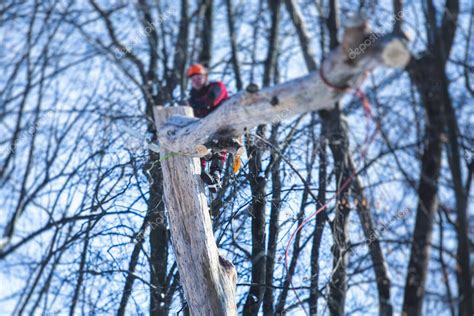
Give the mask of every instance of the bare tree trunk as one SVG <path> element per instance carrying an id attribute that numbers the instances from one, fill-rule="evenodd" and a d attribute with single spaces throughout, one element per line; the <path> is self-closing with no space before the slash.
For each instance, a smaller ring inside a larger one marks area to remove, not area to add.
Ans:
<path id="1" fill-rule="evenodd" d="M 71 316 L 74 315 L 75 310 L 78 300 L 79 300 L 80 290 L 83 284 L 84 276 L 84 268 L 86 264 L 87 254 L 87 250 L 89 245 L 90 239 L 90 233 L 92 224 L 90 220 L 87 225 L 87 229 L 82 250 L 80 263 L 79 270 L 79 274 L 76 286 L 75 287 L 71 305 L 69 313 Z"/>
<path id="2" fill-rule="evenodd" d="M 353 181 L 354 194 L 358 202 L 357 207 L 358 214 L 366 240 L 370 240 L 369 246 L 369 253 L 372 261 L 375 274 L 377 287 L 379 298 L 379 315 L 393 315 L 393 308 L 391 302 L 391 280 L 390 280 L 386 261 L 378 238 L 372 240 L 371 236 L 375 231 L 375 229 L 370 211 L 366 202 L 367 200 L 364 194 L 363 188 L 359 178 L 355 177 Z M 353 164 L 351 170 L 355 171 Z"/>
<path id="3" fill-rule="evenodd" d="M 324 211 L 316 214 L 316 223 L 313 235 L 311 258 L 311 281 L 309 303 L 310 315 L 317 315 L 317 309 L 319 293 L 319 268 L 320 248 L 325 225 L 327 221 L 327 215 Z M 326 191 L 327 169 L 327 144 L 326 131 L 322 130 L 319 144 L 319 178 L 318 199 L 316 206 L 319 210 L 326 202 Z"/>
<path id="4" fill-rule="evenodd" d="M 445 137 L 442 133 L 447 130 L 449 139 L 448 152 L 450 166 L 454 184 L 457 212 L 457 232 L 458 238 L 457 263 L 459 267 L 457 271 L 458 291 L 460 296 L 459 315 L 472 315 L 473 311 L 471 275 L 469 269 L 469 244 L 467 232 L 467 203 L 461 177 L 459 151 L 457 144 L 457 133 L 454 118 L 455 117 L 449 93 L 445 67 L 452 47 L 457 26 L 457 20 L 459 9 L 459 0 L 446 0 L 440 26 L 438 26 L 436 9 L 432 1 L 428 0 L 426 5 L 425 17 L 428 25 L 427 32 L 428 45 L 423 55 L 410 63 L 408 68 L 410 75 L 420 94 L 425 108 L 427 118 L 425 135 L 426 143 L 423 154 L 420 180 L 418 188 L 419 199 L 411 253 L 407 276 L 403 309 L 404 314 L 413 315 L 421 315 L 424 295 L 424 287 L 429 257 L 433 217 L 437 207 L 437 196 L 438 182 L 441 166 L 442 143 Z M 400 8 L 400 4 L 395 0 L 395 5 Z"/>
<path id="5" fill-rule="evenodd" d="M 188 7 L 188 0 L 181 0 L 181 10 L 180 17 L 179 32 L 177 37 L 174 55 L 173 65 L 173 69 L 171 69 L 171 77 L 166 89 L 165 88 L 166 95 L 165 99 L 171 99 L 171 95 L 176 85 L 179 85 L 181 92 L 182 97 L 185 93 L 184 94 L 184 90 L 186 87 L 186 79 L 187 79 L 185 71 L 188 60 L 188 45 L 189 40 L 188 36 L 189 30 Z"/>
<path id="6" fill-rule="evenodd" d="M 470 270 L 469 242 L 467 213 L 468 205 L 468 192 L 465 190 L 462 177 L 461 166 L 460 150 L 458 142 L 458 129 L 455 112 L 450 98 L 447 98 L 445 104 L 445 124 L 448 134 L 447 154 L 453 180 L 455 193 L 457 214 L 456 225 L 456 230 L 458 238 L 458 246 L 456 256 L 457 262 L 459 266 L 457 270 L 458 290 L 460 294 L 459 315 L 473 315 L 474 303 L 472 299 L 473 292 L 471 284 L 472 277 Z M 443 80 L 443 86 L 447 87 L 447 82 Z M 442 79 L 448 79 L 444 77 Z M 445 93 L 449 93 L 447 90 Z"/>
<path id="7" fill-rule="evenodd" d="M 125 283 L 124 288 L 122 291 L 122 296 L 117 313 L 117 315 L 121 316 L 125 315 L 127 305 L 132 291 L 133 285 L 135 279 L 135 275 L 134 275 L 138 261 L 139 256 L 143 243 L 143 239 L 138 239 L 133 249 L 131 257 L 129 263 L 128 272 Z M 145 224 L 141 227 L 144 229 L 147 225 Z M 145 218 L 145 223 L 147 220 Z"/>
<path id="8" fill-rule="evenodd" d="M 168 246 L 169 240 L 163 198 L 163 178 L 160 168 L 161 168 L 159 156 L 158 154 L 150 152 L 150 159 L 144 170 L 147 175 L 150 186 L 150 196 L 148 202 L 148 210 L 150 225 L 150 285 L 150 315 L 167 315 L 169 306 L 166 307 L 165 300 L 168 290 L 167 277 L 168 255 Z"/>
<path id="9" fill-rule="evenodd" d="M 203 64 L 204 66 L 208 67 L 210 66 L 211 58 L 213 28 L 212 18 L 213 14 L 213 0 L 202 0 L 200 11 L 202 19 L 200 39 L 201 41 L 201 49 L 199 55 L 199 62 Z"/>
<path id="10" fill-rule="evenodd" d="M 323 136 L 327 137 L 334 161 L 334 165 L 336 180 L 336 185 L 339 195 L 336 201 L 335 216 L 332 225 L 332 233 L 334 242 L 332 246 L 333 260 L 333 267 L 329 285 L 329 293 L 328 302 L 329 310 L 331 315 L 344 315 L 346 294 L 347 290 L 346 273 L 346 266 L 348 258 L 348 236 L 347 232 L 348 226 L 347 218 L 350 210 L 347 197 L 350 190 L 346 182 L 351 174 L 350 165 L 349 142 L 347 135 L 347 126 L 343 124 L 340 111 L 336 102 L 336 109 L 327 112 L 321 111 L 320 114 L 323 126 L 323 130 L 327 133 Z M 338 26 L 338 16 L 337 12 L 338 8 L 337 0 L 331 0 L 329 15 L 326 23 L 329 30 L 330 42 L 330 50 L 338 45 L 337 32 Z"/>
<path id="11" fill-rule="evenodd" d="M 329 295 L 328 304 L 331 315 L 344 315 L 345 301 L 347 288 L 346 273 L 346 267 L 348 256 L 348 223 L 347 219 L 349 214 L 350 209 L 347 197 L 350 191 L 350 186 L 346 185 L 351 174 L 350 163 L 348 154 L 349 146 L 348 139 L 343 136 L 347 136 L 347 126 L 343 123 L 340 112 L 337 110 L 320 115 L 324 117 L 323 124 L 327 124 L 326 129 L 328 132 L 329 146 L 334 157 L 336 184 L 339 194 L 337 198 L 335 213 L 335 217 L 332 223 L 333 239 L 332 251 L 333 255 L 333 268 L 329 287 L 330 291 Z"/>
<path id="12" fill-rule="evenodd" d="M 232 4 L 231 0 L 226 0 L 227 19 L 229 31 L 231 50 L 231 59 L 235 77 L 237 90 L 242 90 L 243 86 L 240 70 L 240 65 L 238 57 L 238 52 L 237 45 L 235 28 L 234 15 L 232 9 Z"/>
<path id="13" fill-rule="evenodd" d="M 243 310 L 243 315 L 257 315 L 264 298 L 266 288 L 265 285 L 266 271 L 265 273 L 266 262 L 265 243 L 266 239 L 265 232 L 265 211 L 266 213 L 265 200 L 266 192 L 265 188 L 267 183 L 266 179 L 263 175 L 262 164 L 263 147 L 255 145 L 262 142 L 255 138 L 253 145 L 248 147 L 249 158 L 249 178 L 252 195 L 252 205 L 251 209 L 252 225 L 252 283 Z M 268 50 L 264 68 L 263 86 L 267 87 L 270 83 L 271 78 L 274 76 L 273 71 L 276 67 L 278 48 L 278 38 L 280 7 L 280 0 L 274 1 L 270 0 L 269 3 L 272 22 L 270 32 Z M 257 138 L 265 137 L 265 125 L 260 125 L 257 129 L 256 134 Z"/>
<path id="14" fill-rule="evenodd" d="M 168 158 L 162 161 L 163 182 L 167 184 L 164 188 L 165 205 L 168 211 L 172 241 L 181 281 L 187 301 L 192 313 L 196 315 L 237 315 L 235 298 L 236 284 L 236 272 L 233 264 L 219 255 L 217 246 L 212 231 L 212 226 L 203 184 L 199 176 L 200 172 L 200 166 L 199 159 L 183 156 L 174 156 L 162 146 L 161 155 Z M 193 112 L 191 107 L 154 108 L 155 120 L 157 127 L 166 122 L 172 114 L 177 114 L 191 116 Z"/>
<path id="15" fill-rule="evenodd" d="M 441 137 L 443 129 L 442 110 L 440 103 L 444 101 L 439 89 L 434 89 L 436 79 L 441 75 L 435 57 L 425 56 L 413 62 L 409 67 L 410 74 L 421 95 L 426 111 L 425 147 L 423 152 L 418 193 L 419 198 L 412 245 L 407 274 L 404 297 L 403 310 L 404 315 L 421 315 L 424 295 L 424 288 L 430 255 L 433 217 L 438 207 L 437 196 L 438 182 L 441 164 L 442 141 Z"/>
<path id="16" fill-rule="evenodd" d="M 296 30 L 303 55 L 307 68 L 311 71 L 316 71 L 317 67 L 311 47 L 311 40 L 309 36 L 301 13 L 295 1 L 296 0 L 285 0 L 286 8 Z"/>
<path id="17" fill-rule="evenodd" d="M 243 310 L 243 315 L 257 315 L 261 305 L 265 291 L 265 213 L 266 179 L 263 175 L 262 164 L 262 159 L 263 149 L 256 145 L 260 142 L 258 139 L 248 140 L 253 143 L 247 146 L 247 151 L 249 155 L 249 181 L 252 194 L 251 210 L 250 214 L 252 230 L 252 249 L 251 258 L 252 262 L 251 281 L 252 284 L 248 293 L 246 301 Z M 264 137 L 265 126 L 262 125 L 257 128 L 256 137 Z"/>
<path id="18" fill-rule="evenodd" d="M 441 210 L 442 209 L 438 208 L 439 222 L 439 259 L 442 270 L 443 278 L 443 282 L 445 283 L 446 289 L 447 299 L 451 316 L 455 316 L 455 304 L 454 304 L 450 285 L 449 278 L 448 267 L 444 259 L 444 250 L 445 252 L 444 243 L 444 232 L 443 234 L 444 226 L 443 215 Z"/>
<path id="19" fill-rule="evenodd" d="M 281 197 L 281 190 L 282 186 L 280 173 L 281 159 L 278 154 L 272 152 L 272 157 L 270 162 L 272 185 L 272 195 L 269 225 L 269 235 L 267 244 L 266 263 L 266 274 L 265 283 L 266 287 L 263 302 L 263 314 L 270 316 L 274 314 L 273 307 L 274 304 L 273 289 L 272 285 L 273 281 L 276 251 L 277 247 L 277 241 L 279 233 L 279 224 L 278 220 L 282 202 Z M 272 127 L 272 136 L 271 141 L 273 145 L 277 145 L 277 136 L 279 128 L 279 125 Z"/>

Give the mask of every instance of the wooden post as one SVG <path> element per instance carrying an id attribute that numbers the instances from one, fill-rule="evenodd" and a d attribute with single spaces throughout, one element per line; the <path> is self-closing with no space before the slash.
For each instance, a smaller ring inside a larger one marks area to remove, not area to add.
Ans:
<path id="1" fill-rule="evenodd" d="M 235 300 L 236 282 L 236 270 L 232 263 L 220 256 L 213 234 L 211 220 L 203 185 L 200 176 L 200 163 L 199 158 L 180 155 L 174 155 L 161 145 L 160 148 L 161 163 L 163 176 L 165 205 L 168 211 L 169 221 L 172 241 L 181 281 L 187 301 L 193 315 L 237 315 L 237 309 Z M 157 129 L 173 115 L 179 115 L 192 117 L 193 113 L 191 107 L 155 107 L 154 112 Z"/>

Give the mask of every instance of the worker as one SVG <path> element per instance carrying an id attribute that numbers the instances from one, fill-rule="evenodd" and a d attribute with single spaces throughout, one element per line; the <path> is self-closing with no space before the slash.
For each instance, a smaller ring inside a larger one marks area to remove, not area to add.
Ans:
<path id="1" fill-rule="evenodd" d="M 202 118 L 208 115 L 226 100 L 228 97 L 227 89 L 221 81 L 209 82 L 208 77 L 208 72 L 204 66 L 200 64 L 193 64 L 188 68 L 187 75 L 190 78 L 192 87 L 190 93 L 190 97 L 188 101 L 194 112 L 195 117 Z M 227 156 L 227 152 L 225 151 L 213 153 L 205 157 L 201 158 L 201 178 L 208 186 L 210 191 L 214 193 L 218 191 L 222 186 L 221 179 L 224 166 Z M 206 167 L 207 161 L 210 161 L 209 171 L 206 171 Z"/>

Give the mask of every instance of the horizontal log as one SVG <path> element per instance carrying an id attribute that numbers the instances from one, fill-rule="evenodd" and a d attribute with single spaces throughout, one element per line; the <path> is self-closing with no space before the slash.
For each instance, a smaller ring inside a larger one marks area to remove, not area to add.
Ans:
<path id="1" fill-rule="evenodd" d="M 225 144 L 227 140 L 238 137 L 247 131 L 261 124 L 274 123 L 302 113 L 333 108 L 335 104 L 344 95 L 345 91 L 328 86 L 328 82 L 337 87 L 358 85 L 366 72 L 371 70 L 378 66 L 403 67 L 408 63 L 410 54 L 406 47 L 405 38 L 401 35 L 390 34 L 379 37 L 376 33 L 360 34 L 356 36 L 357 32 L 367 32 L 356 25 L 346 31 L 342 45 L 331 52 L 322 64 L 322 71 L 311 73 L 305 76 L 252 93 L 247 91 L 242 91 L 234 95 L 208 116 L 201 119 L 185 117 L 172 117 L 158 129 L 159 144 L 174 152 L 186 155 L 197 156 L 204 156 L 220 142 Z M 359 45 L 348 40 L 353 38 L 359 38 Z M 324 74 L 326 82 L 322 80 L 320 73 Z"/>

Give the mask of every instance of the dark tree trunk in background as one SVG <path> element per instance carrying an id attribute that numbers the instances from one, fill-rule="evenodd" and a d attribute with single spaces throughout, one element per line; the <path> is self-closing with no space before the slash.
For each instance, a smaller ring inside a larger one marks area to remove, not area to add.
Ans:
<path id="1" fill-rule="evenodd" d="M 344 315 L 345 302 L 347 289 L 346 270 L 348 255 L 348 219 L 350 208 L 348 198 L 350 190 L 350 185 L 343 186 L 351 175 L 350 163 L 348 154 L 349 148 L 348 140 L 343 136 L 347 135 L 347 127 L 341 118 L 341 113 L 338 109 L 325 113 L 320 113 L 323 118 L 323 124 L 328 124 L 326 127 L 329 144 L 334 159 L 336 182 L 336 186 L 339 193 L 337 200 L 335 212 L 335 217 L 332 223 L 333 239 L 332 251 L 333 255 L 333 270 L 329 286 L 329 295 L 328 304 L 331 315 Z"/>
<path id="2" fill-rule="evenodd" d="M 202 18 L 200 38 L 201 42 L 201 49 L 199 53 L 198 62 L 202 63 L 207 68 L 210 66 L 211 58 L 213 28 L 212 18 L 213 14 L 213 0 L 202 0 L 200 10 L 200 17 Z"/>
<path id="3" fill-rule="evenodd" d="M 316 214 L 316 223 L 313 235 L 311 258 L 311 284 L 309 300 L 309 305 L 310 315 L 317 315 L 317 308 L 319 295 L 320 249 L 323 234 L 327 219 L 326 210 Z M 327 139 L 324 135 L 328 134 L 323 127 L 319 143 L 319 177 L 318 200 L 316 206 L 318 210 L 326 203 L 326 192 L 327 170 Z"/>
<path id="4" fill-rule="evenodd" d="M 277 241 L 279 233 L 279 228 L 280 224 L 278 220 L 282 202 L 281 197 L 281 191 L 282 187 L 280 170 L 281 166 L 281 157 L 272 151 L 271 162 L 270 162 L 272 185 L 272 196 L 269 223 L 269 232 L 266 257 L 266 272 L 265 283 L 266 287 L 264 295 L 263 306 L 263 314 L 270 316 L 274 314 L 273 310 L 274 300 L 273 282 L 276 252 L 277 248 Z M 272 127 L 272 136 L 271 141 L 273 145 L 277 146 L 278 133 L 279 129 L 279 125 L 277 125 Z"/>
<path id="5" fill-rule="evenodd" d="M 265 231 L 265 213 L 266 209 L 265 204 L 265 198 L 266 192 L 265 188 L 267 181 L 263 174 L 262 163 L 262 156 L 264 148 L 257 145 L 263 143 L 257 137 L 265 137 L 265 126 L 262 125 L 257 128 L 256 137 L 253 145 L 248 147 L 249 161 L 249 180 L 251 188 L 252 196 L 251 216 L 252 220 L 252 283 L 243 310 L 244 315 L 257 315 L 264 298 L 266 288 L 265 283 L 266 275 L 265 271 L 266 265 L 266 257 L 265 244 L 266 240 Z M 274 76 L 274 71 L 277 67 L 278 45 L 278 37 L 280 18 L 280 0 L 268 0 L 272 22 L 269 37 L 269 43 L 267 55 L 264 66 L 263 86 L 266 87 L 270 85 L 271 80 Z"/>
<path id="6" fill-rule="evenodd" d="M 268 0 L 268 4 L 270 9 L 271 19 L 271 26 L 270 30 L 268 48 L 267 55 L 264 66 L 263 82 L 263 86 L 266 87 L 270 85 L 272 78 L 275 78 L 275 71 L 277 63 L 277 59 L 279 48 L 279 43 L 280 15 L 281 0 Z"/>
<path id="7" fill-rule="evenodd" d="M 378 238 L 373 239 L 373 235 L 377 228 L 374 225 L 366 197 L 365 196 L 362 185 L 359 178 L 355 177 L 353 181 L 353 187 L 355 198 L 357 202 L 357 211 L 363 230 L 366 242 L 369 241 L 368 246 L 370 255 L 373 265 L 379 298 L 379 315 L 393 315 L 393 308 L 391 302 L 391 281 L 389 277 L 387 262 L 383 253 L 380 241 Z M 354 170 L 355 167 L 351 161 L 352 166 L 350 170 Z"/>
<path id="8" fill-rule="evenodd" d="M 428 42 L 426 51 L 417 59 L 413 59 L 408 68 L 410 76 L 420 94 L 426 114 L 425 133 L 425 145 L 422 160 L 420 179 L 418 189 L 419 199 L 409 265 L 407 273 L 403 309 L 404 314 L 411 315 L 421 315 L 424 296 L 425 284 L 428 267 L 433 219 L 436 210 L 438 206 L 437 199 L 438 182 L 441 169 L 442 149 L 443 142 L 447 142 L 447 153 L 453 181 L 457 209 L 456 230 L 458 240 L 457 257 L 457 277 L 459 300 L 459 315 L 473 315 L 472 286 L 470 268 L 468 227 L 467 220 L 467 191 L 463 188 L 455 113 L 449 92 L 449 81 L 446 74 L 446 63 L 449 57 L 454 40 L 459 9 L 459 0 L 448 0 L 444 3 L 443 14 L 438 27 L 436 8 L 431 0 L 427 0 L 426 5 L 425 16 L 428 26 L 426 30 Z M 395 0 L 395 7 L 400 8 L 401 4 Z"/>
<path id="9" fill-rule="evenodd" d="M 159 162 L 159 155 L 150 151 L 150 161 L 145 167 L 145 172 L 149 174 L 150 180 L 150 195 L 148 203 L 148 212 L 150 219 L 150 282 L 152 286 L 150 289 L 150 315 L 167 315 L 169 307 L 165 303 L 165 299 L 168 290 L 167 277 L 168 249 L 169 233 L 168 235 L 167 224 L 163 199 L 163 178 L 161 174 L 161 165 Z"/>
<path id="10" fill-rule="evenodd" d="M 257 146 L 262 143 L 257 137 L 264 137 L 265 126 L 262 125 L 257 128 L 256 137 L 251 144 L 247 145 L 247 152 L 250 157 L 249 162 L 249 180 L 252 196 L 252 200 L 250 210 L 250 214 L 252 230 L 252 244 L 251 261 L 252 259 L 251 286 L 243 310 L 243 315 L 257 315 L 261 305 L 265 291 L 265 213 L 266 179 L 263 174 L 262 161 L 263 148 Z"/>
<path id="11" fill-rule="evenodd" d="M 237 35 L 235 29 L 235 24 L 234 17 L 231 0 L 226 0 L 227 20 L 229 32 L 231 49 L 231 60 L 235 78 L 237 90 L 242 90 L 243 84 L 241 76 L 239 58 L 238 60 Z"/>
<path id="12" fill-rule="evenodd" d="M 443 120 L 443 107 L 441 103 L 445 101 L 445 96 L 442 90 L 436 87 L 437 80 L 442 76 L 441 70 L 435 57 L 426 55 L 421 58 L 413 61 L 409 66 L 410 75 L 420 94 L 426 111 L 425 124 L 425 144 L 421 164 L 420 180 L 418 186 L 418 194 L 419 198 L 410 257 L 408 266 L 403 305 L 403 313 L 407 315 L 422 315 L 422 307 L 424 295 L 426 277 L 430 255 L 431 241 L 434 215 L 438 207 L 437 194 L 441 163 Z"/>
<path id="13" fill-rule="evenodd" d="M 347 180 L 351 173 L 349 162 L 349 144 L 347 134 L 347 126 L 344 126 L 341 119 L 341 114 L 337 105 L 336 109 L 327 112 L 321 111 L 320 116 L 326 132 L 325 136 L 328 140 L 334 161 L 334 165 L 336 180 L 336 186 L 339 193 L 336 204 L 335 217 L 332 223 L 333 243 L 332 247 L 333 259 L 333 269 L 329 286 L 329 295 L 328 302 L 329 310 L 331 315 L 344 315 L 347 286 L 346 275 L 347 254 L 348 246 L 347 226 L 348 224 L 347 219 L 350 209 L 347 198 L 350 186 L 348 185 L 342 190 L 342 186 Z M 327 27 L 329 31 L 330 43 L 330 50 L 338 45 L 337 35 L 338 23 L 338 4 L 337 0 L 332 0 L 329 2 L 330 8 L 329 15 L 327 21 Z"/>
<path id="14" fill-rule="evenodd" d="M 171 99 L 172 92 L 177 85 L 180 87 L 181 96 L 185 95 L 186 83 L 186 68 L 188 60 L 188 45 L 189 40 L 188 36 L 189 30 L 188 7 L 188 0 L 181 0 L 181 8 L 180 17 L 179 30 L 176 42 L 175 47 L 173 62 L 173 69 L 171 69 L 171 74 L 170 79 L 166 86 L 167 86 L 166 91 L 167 99 Z"/>
<path id="15" fill-rule="evenodd" d="M 138 262 L 139 257 L 142 246 L 143 246 L 144 240 L 141 235 L 137 235 L 135 242 L 136 242 L 131 255 L 128 266 L 128 274 L 127 274 L 124 287 L 122 291 L 122 295 L 118 310 L 117 311 L 117 315 L 121 316 L 125 315 L 127 306 L 132 290 L 135 279 L 134 273 L 135 273 Z M 141 232 L 145 231 L 145 230 L 148 225 L 148 218 L 150 217 L 146 216 L 140 230 Z"/>

